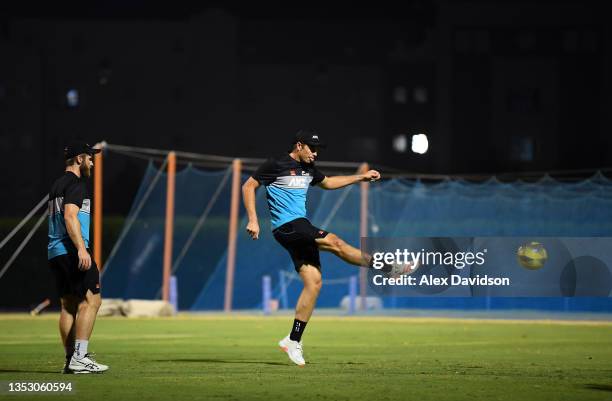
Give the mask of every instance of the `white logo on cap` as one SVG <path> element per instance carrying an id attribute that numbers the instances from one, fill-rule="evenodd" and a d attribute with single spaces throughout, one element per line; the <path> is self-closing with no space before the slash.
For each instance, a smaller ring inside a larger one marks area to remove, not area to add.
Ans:
<path id="1" fill-rule="evenodd" d="M 319 140 L 318 135 L 314 135 L 313 134 L 312 139 L 317 139 L 318 141 L 318 138 Z"/>

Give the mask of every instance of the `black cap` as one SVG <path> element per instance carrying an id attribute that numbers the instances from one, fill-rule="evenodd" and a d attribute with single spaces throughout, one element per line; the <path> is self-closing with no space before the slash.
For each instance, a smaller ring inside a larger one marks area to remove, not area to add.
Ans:
<path id="1" fill-rule="evenodd" d="M 315 130 L 311 129 L 302 129 L 296 134 L 294 140 L 294 144 L 298 142 L 312 146 L 315 146 L 321 148 L 325 148 L 327 144 L 320 140 L 319 136 Z"/>
<path id="2" fill-rule="evenodd" d="M 82 154 L 88 154 L 92 156 L 96 154 L 101 152 L 101 149 L 95 149 L 91 147 L 88 143 L 81 141 L 73 141 L 64 146 L 64 150 L 65 160 L 70 159 Z"/>

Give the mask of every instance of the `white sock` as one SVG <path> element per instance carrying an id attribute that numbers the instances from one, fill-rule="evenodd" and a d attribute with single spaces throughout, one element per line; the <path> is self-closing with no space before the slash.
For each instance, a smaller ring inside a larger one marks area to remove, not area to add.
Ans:
<path id="1" fill-rule="evenodd" d="M 75 347 L 74 354 L 78 360 L 82 358 L 87 354 L 88 344 L 88 340 L 78 340 L 78 338 L 75 342 Z"/>

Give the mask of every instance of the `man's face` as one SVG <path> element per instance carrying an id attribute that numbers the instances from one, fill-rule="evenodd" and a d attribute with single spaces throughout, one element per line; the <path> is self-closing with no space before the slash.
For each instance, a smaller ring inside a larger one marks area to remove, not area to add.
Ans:
<path id="1" fill-rule="evenodd" d="M 81 176 L 86 177 L 90 177 L 91 175 L 91 170 L 93 167 L 93 163 L 92 156 L 88 154 L 83 154 L 78 157 L 82 160 L 80 167 Z"/>
<path id="2" fill-rule="evenodd" d="M 318 148 L 314 146 L 305 144 L 298 143 L 298 156 L 301 162 L 308 163 L 313 163 L 318 155 Z"/>

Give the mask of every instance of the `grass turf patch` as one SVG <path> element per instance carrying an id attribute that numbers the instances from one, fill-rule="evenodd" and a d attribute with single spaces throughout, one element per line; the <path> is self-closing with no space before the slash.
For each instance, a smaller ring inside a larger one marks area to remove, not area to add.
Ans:
<path id="1" fill-rule="evenodd" d="M 288 331 L 292 322 L 290 318 L 225 317 L 138 319 L 98 318 L 89 347 L 101 362 L 112 366 L 108 372 L 98 375 L 59 375 L 64 360 L 57 329 L 57 316 L 33 317 L 5 316 L 0 321 L 0 382 L 19 381 L 53 382 L 73 381 L 77 397 L 92 400 L 168 400 L 172 399 L 273 400 L 317 399 L 322 400 L 445 400 L 602 400 L 612 398 L 612 324 L 604 324 L 491 321 L 394 318 L 312 318 L 303 337 L 307 366 L 302 368 L 292 365 L 276 344 Z M 66 395 L 35 395 L 36 400 L 70 398 Z M 10 396 L 5 393 L 1 398 L 21 400 L 35 397 L 31 395 Z"/>

